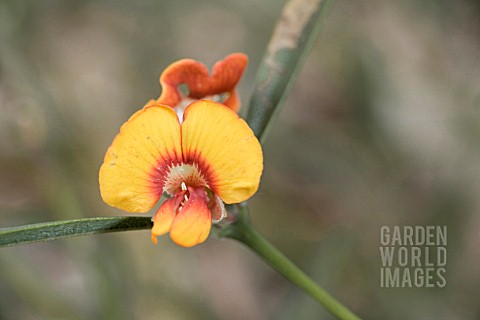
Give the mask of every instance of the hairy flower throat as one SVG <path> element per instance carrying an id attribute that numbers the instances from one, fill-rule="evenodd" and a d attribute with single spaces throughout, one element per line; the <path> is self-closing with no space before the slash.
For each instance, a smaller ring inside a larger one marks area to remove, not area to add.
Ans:
<path id="1" fill-rule="evenodd" d="M 205 177 L 201 172 L 196 164 L 180 164 L 172 167 L 166 175 L 165 180 L 164 191 L 171 195 L 180 190 L 187 191 L 187 186 L 194 187 L 205 187 L 210 188 Z"/>

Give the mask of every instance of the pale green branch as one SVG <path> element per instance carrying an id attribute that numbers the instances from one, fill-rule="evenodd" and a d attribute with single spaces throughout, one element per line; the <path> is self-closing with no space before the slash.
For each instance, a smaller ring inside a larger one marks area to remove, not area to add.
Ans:
<path id="1" fill-rule="evenodd" d="M 285 6 L 272 36 L 257 73 L 256 82 L 249 106 L 247 117 L 247 121 L 262 144 L 270 128 L 280 111 L 283 102 L 287 96 L 307 56 L 319 33 L 323 20 L 334 0 L 291 0 Z"/>

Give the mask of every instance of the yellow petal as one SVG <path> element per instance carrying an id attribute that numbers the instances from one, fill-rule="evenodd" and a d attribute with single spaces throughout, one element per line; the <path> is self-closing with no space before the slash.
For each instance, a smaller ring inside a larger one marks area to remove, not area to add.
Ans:
<path id="1" fill-rule="evenodd" d="M 182 125 L 182 150 L 185 163 L 196 163 L 201 171 L 206 172 L 208 187 L 226 203 L 237 203 L 248 199 L 257 191 L 263 167 L 263 158 L 261 146 L 254 134 L 245 121 L 234 112 L 221 104 L 205 100 L 201 100 L 191 104 L 186 108 Z"/>
<path id="2" fill-rule="evenodd" d="M 173 241 L 177 244 L 184 247 L 191 247 L 205 241 L 209 234 L 212 224 L 210 211 L 207 205 L 207 198 L 206 193 L 202 187 L 198 188 L 193 188 L 189 187 L 189 196 L 188 200 L 181 210 L 177 214 L 171 227 L 170 234 Z"/>
<path id="3" fill-rule="evenodd" d="M 99 179 L 101 195 L 104 201 L 111 206 L 130 212 L 145 212 L 151 209 L 159 199 L 163 191 L 163 187 L 168 166 L 180 163 L 182 158 L 181 147 L 180 125 L 176 114 L 170 107 L 159 105 L 150 105 L 135 113 L 121 128 L 120 132 L 115 138 L 107 152 L 99 173 Z"/>
<path id="4" fill-rule="evenodd" d="M 156 237 L 167 233 L 170 229 L 176 214 L 176 208 L 177 210 L 176 201 L 176 196 L 175 198 L 171 198 L 167 200 L 160 206 L 155 215 L 153 221 L 154 225 L 151 231 L 152 240 L 156 245 L 157 241 Z"/>

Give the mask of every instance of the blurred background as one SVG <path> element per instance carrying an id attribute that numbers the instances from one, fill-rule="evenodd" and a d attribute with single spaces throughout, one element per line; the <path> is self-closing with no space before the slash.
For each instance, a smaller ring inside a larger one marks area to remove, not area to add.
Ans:
<path id="1" fill-rule="evenodd" d="M 365 319 L 480 319 L 480 196 L 480 6 L 477 1 L 414 0 L 338 0 L 332 8 L 323 29 L 264 147 L 265 167 L 260 190 L 250 201 L 253 224 L 272 242 L 330 292 Z M 72 1 L 1 1 L 0 6 L 0 228 L 54 220 L 127 214 L 103 204 L 99 194 L 97 176 L 106 150 L 123 122 L 150 99 L 160 96 L 159 75 L 166 66 L 179 58 L 194 58 L 210 66 L 230 53 L 239 51 L 250 55 L 250 64 L 239 86 L 245 112 L 260 60 L 285 1 Z M 204 244 L 187 250 L 174 245 L 166 235 L 154 247 L 147 230 L 123 233 L 91 236 L 0 249 L 0 319 L 329 319 L 333 318 L 239 243 L 211 238 Z M 446 225 L 448 229 L 446 288 L 380 288 L 380 227 L 386 225 Z"/>

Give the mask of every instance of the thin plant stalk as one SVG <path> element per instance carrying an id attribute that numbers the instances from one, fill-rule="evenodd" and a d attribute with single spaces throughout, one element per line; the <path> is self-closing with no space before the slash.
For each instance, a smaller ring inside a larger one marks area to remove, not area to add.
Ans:
<path id="1" fill-rule="evenodd" d="M 361 319 L 333 297 L 307 275 L 289 259 L 260 234 L 253 228 L 249 221 L 247 206 L 243 204 L 238 206 L 239 210 L 237 214 L 235 223 L 226 226 L 217 234 L 221 237 L 225 237 L 237 240 L 241 242 L 258 254 L 265 262 L 296 286 L 305 292 L 332 314 L 339 319 L 346 320 L 357 320 Z"/>

